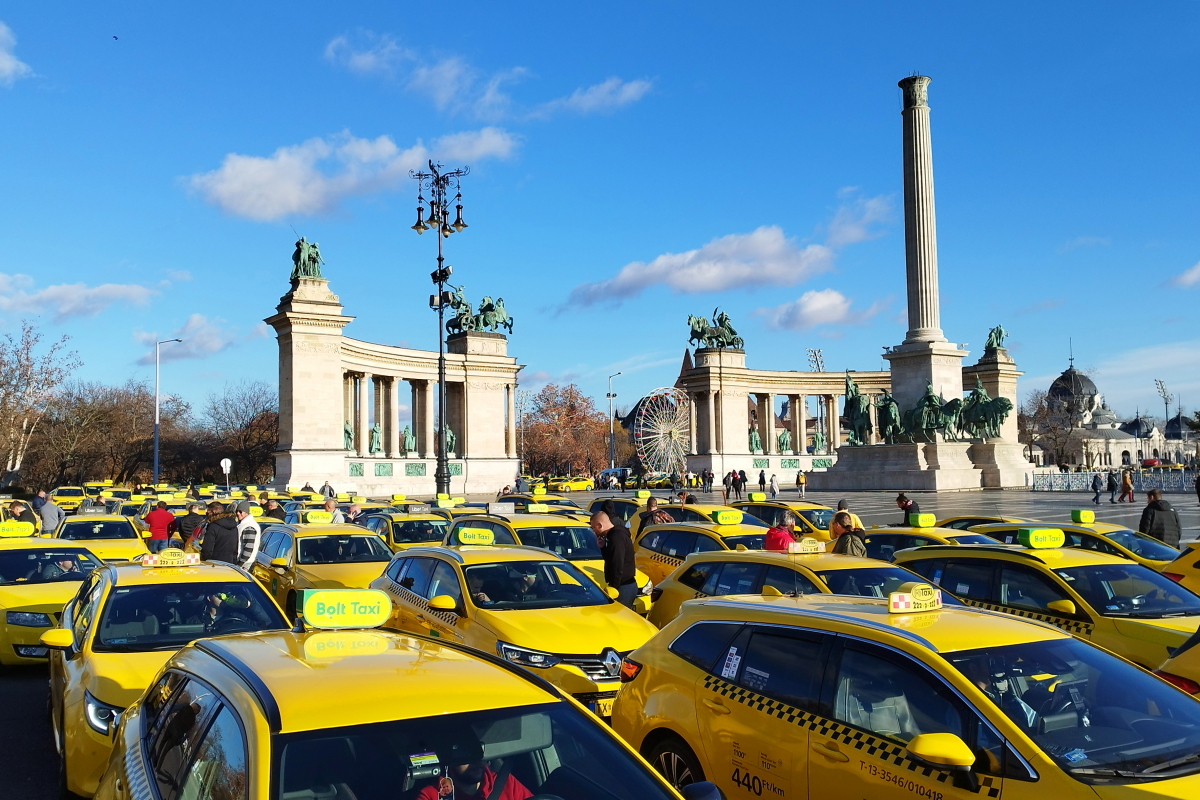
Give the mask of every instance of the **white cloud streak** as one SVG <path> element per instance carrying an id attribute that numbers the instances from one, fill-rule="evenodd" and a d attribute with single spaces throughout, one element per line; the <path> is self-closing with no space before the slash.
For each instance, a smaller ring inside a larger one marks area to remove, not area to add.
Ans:
<path id="1" fill-rule="evenodd" d="M 151 288 L 134 284 L 106 284 L 91 286 L 82 283 L 53 285 L 38 289 L 34 289 L 34 281 L 30 276 L 21 274 L 8 275 L 0 273 L 0 310 L 25 314 L 50 314 L 56 322 L 71 318 L 94 317 L 113 304 L 124 303 L 143 305 L 158 293 Z"/>
<path id="2" fill-rule="evenodd" d="M 15 52 L 17 41 L 15 34 L 5 23 L 0 22 L 0 85 L 11 87 L 18 80 L 32 76 L 34 73 L 31 67 L 17 58 Z"/>
<path id="3" fill-rule="evenodd" d="M 826 243 L 829 247 L 837 248 L 879 237 L 885 232 L 878 226 L 892 219 L 893 209 L 891 198 L 887 196 L 878 196 L 869 198 L 853 198 L 838 208 L 828 226 Z"/>
<path id="4" fill-rule="evenodd" d="M 569 96 L 550 101 L 539 106 L 530 116 L 534 118 L 542 118 L 550 116 L 561 111 L 566 111 L 583 115 L 609 112 L 637 102 L 651 90 L 652 82 L 646 79 L 624 81 L 618 77 L 611 77 L 601 83 L 589 87 L 577 89 Z"/>
<path id="5" fill-rule="evenodd" d="M 414 58 L 413 52 L 401 47 L 391 36 L 377 36 L 368 32 L 354 38 L 361 42 L 352 42 L 348 35 L 342 35 L 334 38 L 327 45 L 324 52 L 325 58 L 332 63 L 337 64 L 359 74 L 391 74 L 399 63 Z"/>
<path id="6" fill-rule="evenodd" d="M 430 157 L 459 161 L 509 157 L 519 145 L 518 137 L 499 128 L 490 127 L 443 136 L 427 147 L 421 141 L 402 151 L 388 135 L 367 139 L 352 136 L 348 131 L 326 138 L 314 138 L 300 144 L 281 147 L 268 157 L 228 154 L 219 169 L 186 178 L 187 185 L 202 196 L 205 201 L 228 214 L 258 221 L 270 221 L 293 215 L 309 216 L 331 212 L 345 198 L 394 189 L 407 180 L 409 170 L 423 166 Z"/>
<path id="7" fill-rule="evenodd" d="M 236 345 L 265 336 L 270 331 L 261 323 L 255 326 L 248 334 L 243 335 L 219 318 L 210 318 L 203 314 L 192 313 L 183 325 L 168 336 L 160 336 L 155 333 L 135 332 L 134 339 L 150 347 L 149 351 L 138 360 L 138 364 L 146 365 L 154 363 L 154 342 L 178 337 L 182 342 L 165 344 L 160 347 L 160 358 L 161 362 L 204 359 L 222 352 Z"/>
<path id="8" fill-rule="evenodd" d="M 1169 284 L 1183 288 L 1189 288 L 1194 286 L 1200 282 L 1200 261 L 1180 274 L 1179 274 L 1170 279 Z"/>
<path id="9" fill-rule="evenodd" d="M 759 308 L 753 313 L 766 319 L 767 326 L 774 329 L 807 330 L 824 325 L 843 325 L 864 323 L 886 307 L 888 300 L 878 301 L 866 310 L 852 310 L 852 300 L 834 289 L 829 289 L 807 291 L 799 298 L 772 308 Z"/>
<path id="10" fill-rule="evenodd" d="M 1065 242 L 1057 248 L 1057 252 L 1061 254 L 1069 252 L 1078 249 L 1110 246 L 1111 241 L 1109 238 L 1092 236 L 1080 236 Z"/>

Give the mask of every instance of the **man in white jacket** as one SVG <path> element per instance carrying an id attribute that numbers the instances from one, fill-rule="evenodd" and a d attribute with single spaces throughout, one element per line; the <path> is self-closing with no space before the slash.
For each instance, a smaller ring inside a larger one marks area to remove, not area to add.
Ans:
<path id="1" fill-rule="evenodd" d="M 244 569 L 249 570 L 255 561 L 261 546 L 261 529 L 257 521 L 250 511 L 251 506 L 248 501 L 243 500 L 236 505 L 235 514 L 238 521 L 237 528 L 241 546 L 239 558 L 239 562 Z"/>

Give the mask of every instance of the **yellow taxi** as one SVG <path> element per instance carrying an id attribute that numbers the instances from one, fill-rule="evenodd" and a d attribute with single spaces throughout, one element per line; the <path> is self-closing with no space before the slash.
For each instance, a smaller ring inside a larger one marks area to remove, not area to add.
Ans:
<path id="1" fill-rule="evenodd" d="M 280 610 L 248 573 L 230 565 L 198 562 L 198 556 L 168 548 L 157 555 L 146 555 L 141 564 L 104 565 L 90 574 L 63 612 L 59 625 L 43 634 L 40 641 L 50 649 L 50 705 L 52 726 L 65 791 L 91 796 L 108 760 L 113 741 L 113 728 L 120 713 L 140 696 L 175 650 L 196 639 L 219 634 L 284 629 L 289 627 Z"/>
<path id="2" fill-rule="evenodd" d="M 791 800 L 1045 800 L 1158 800 L 1200 797 L 1200 702 L 1118 657 L 1051 627 L 977 609 L 939 606 L 941 592 L 927 584 L 910 584 L 885 599 L 824 595 L 719 597 L 685 602 L 679 617 L 626 659 L 612 720 L 613 728 L 677 786 L 697 780 L 713 780 L 729 800 L 784 798 Z"/>
<path id="3" fill-rule="evenodd" d="M 125 515 L 90 514 L 69 517 L 62 521 L 50 537 L 84 544 L 91 552 L 106 562 L 126 562 L 146 554 L 148 550 L 144 541 L 150 534 L 149 530 L 141 530 Z"/>
<path id="4" fill-rule="evenodd" d="M 667 502 L 658 504 L 658 510 L 667 513 L 675 523 L 690 522 L 705 524 L 714 523 L 719 515 L 723 515 L 725 519 L 739 519 L 739 524 L 760 528 L 764 536 L 769 525 L 753 515 L 727 505 L 711 503 L 689 503 L 681 504 L 675 501 L 675 497 Z M 639 512 L 633 514 L 626 524 L 635 539 L 645 523 L 645 517 L 648 513 L 646 508 L 641 508 Z"/>
<path id="5" fill-rule="evenodd" d="M 935 527 L 959 530 L 966 530 L 976 526 L 997 523 L 1025 523 L 1027 528 L 1030 520 L 1024 518 L 994 515 L 958 515 L 937 520 Z"/>
<path id="6" fill-rule="evenodd" d="M 377 592 L 319 592 L 307 594 L 306 607 L 346 607 L 348 613 L 304 614 L 315 630 L 202 640 L 175 653 L 144 695 L 121 716 L 113 758 L 95 796 L 101 800 L 153 797 L 224 800 L 465 800 L 470 797 L 673 800 L 680 796 L 609 729 L 540 677 L 499 659 L 451 643 L 366 628 L 380 618 L 369 611 L 387 603 Z"/>
<path id="7" fill-rule="evenodd" d="M 823 593 L 875 597 L 886 597 L 904 583 L 924 580 L 919 575 L 901 567 L 852 556 L 826 553 L 822 541 L 807 537 L 796 544 L 792 552 L 764 551 L 716 551 L 691 554 L 683 564 L 655 586 L 651 594 L 653 605 L 647 619 L 660 629 L 676 617 L 683 602 L 697 598 L 738 594 L 757 594 L 774 591 L 784 594 Z M 952 597 L 949 602 L 959 604 Z"/>
<path id="8" fill-rule="evenodd" d="M 1063 546 L 1095 551 L 1128 559 L 1160 572 L 1179 556 L 1179 550 L 1149 536 L 1132 530 L 1122 525 L 1095 522 L 1092 510 L 1072 512 L 1072 523 L 1063 523 L 1051 521 L 1039 522 L 1035 525 L 1062 530 L 1065 535 Z M 1030 522 L 993 524 L 971 527 L 972 531 L 984 534 L 1008 544 L 1016 542 L 1020 530 L 1032 527 Z"/>
<path id="9" fill-rule="evenodd" d="M 824 505 L 802 501 L 769 500 L 765 493 L 753 492 L 747 495 L 747 500 L 730 503 L 731 506 L 761 520 L 770 527 L 778 526 L 784 513 L 790 511 L 797 520 L 794 532 L 804 537 L 809 537 L 822 541 L 830 541 L 829 523 L 836 510 Z"/>
<path id="10" fill-rule="evenodd" d="M 394 553 L 412 546 L 443 542 L 451 523 L 441 515 L 431 513 L 429 506 L 425 505 L 426 512 L 371 512 L 365 516 L 364 526 L 369 530 L 379 535 Z"/>
<path id="11" fill-rule="evenodd" d="M 630 520 L 640 513 L 646 510 L 647 503 L 653 494 L 648 490 L 643 489 L 634 491 L 632 495 L 608 496 L 595 499 L 591 501 L 585 513 L 590 514 L 604 510 L 605 505 L 610 505 L 620 521 L 628 527 L 632 524 Z M 660 507 L 670 502 L 669 498 L 657 498 Z"/>
<path id="12" fill-rule="evenodd" d="M 896 553 L 905 549 L 923 547 L 934 545 L 996 545 L 1002 543 L 996 539 L 982 533 L 945 528 L 911 526 L 901 527 L 872 528 L 863 532 L 862 536 L 869 557 L 892 562 Z M 934 515 L 910 515 L 914 517 L 931 517 Z"/>
<path id="13" fill-rule="evenodd" d="M 83 487 L 75 486 L 60 486 L 52 490 L 49 494 L 49 498 L 57 505 L 65 511 L 69 513 L 75 511 L 86 498 L 87 496 Z"/>
<path id="14" fill-rule="evenodd" d="M 539 487 L 535 487 L 532 493 L 513 493 L 500 496 L 497 501 L 512 503 L 516 510 L 520 511 L 530 504 L 553 504 L 560 507 L 570 507 L 579 508 L 578 503 L 560 495 L 547 493 Z"/>
<path id="15" fill-rule="evenodd" d="M 359 525 L 329 522 L 331 515 L 327 512 L 310 511 L 305 514 L 305 522 L 296 524 L 269 524 L 263 528 L 260 549 L 249 571 L 271 594 L 290 617 L 294 617 L 297 609 L 297 592 L 307 589 L 365 588 L 381 574 L 393 554 L 380 537 Z"/>
<path id="16" fill-rule="evenodd" d="M 1200 629 L 1181 645 L 1173 649 L 1170 656 L 1154 673 L 1160 677 L 1184 691 L 1193 695 L 1200 696 L 1200 677 L 1188 678 L 1183 675 L 1200 676 L 1200 649 L 1196 648 L 1200 641 Z"/>
<path id="17" fill-rule="evenodd" d="M 1150 670 L 1159 667 L 1174 648 L 1179 646 L 1200 627 L 1200 597 L 1156 572 L 1123 558 L 1099 552 L 1061 546 L 1065 537 L 1058 529 L 1040 528 L 1022 531 L 1019 546 L 932 546 L 898 553 L 895 561 L 946 589 L 967 604 L 1046 622 L 1094 643 Z"/>
<path id="18" fill-rule="evenodd" d="M 8 521 L 0 524 L 0 615 L 0 665 L 45 663 L 47 649 L 40 641 L 41 634 L 58 624 L 63 607 L 78 591 L 80 582 L 103 563 L 79 543 L 33 536 L 34 525 L 26 522 Z"/>
<path id="19" fill-rule="evenodd" d="M 1194 592 L 1200 595 L 1200 540 L 1186 543 L 1180 555 L 1173 561 L 1163 568 L 1162 573 L 1170 579 L 1179 583 Z"/>
<path id="20" fill-rule="evenodd" d="M 547 484 L 547 489 L 552 492 L 590 491 L 594 491 L 594 482 L 591 478 L 583 477 L 565 477 L 561 478 L 553 478 Z"/>
<path id="21" fill-rule="evenodd" d="M 716 522 L 671 523 L 651 526 L 634 538 L 636 566 L 656 585 L 679 566 L 691 553 L 744 549 L 761 551 L 767 530 L 757 519 L 750 517 L 758 525 L 744 524 L 741 511 L 729 510 L 718 514 Z"/>
<path id="22" fill-rule="evenodd" d="M 537 547 L 493 545 L 491 531 L 482 528 L 470 538 L 482 544 L 451 547 L 411 548 L 395 555 L 382 576 L 370 585 L 390 595 L 394 611 L 386 626 L 458 642 L 534 670 L 601 716 L 608 716 L 616 690 L 621 657 L 653 636 L 655 628 L 634 612 L 614 601 L 615 589 L 605 591 L 572 563 Z"/>

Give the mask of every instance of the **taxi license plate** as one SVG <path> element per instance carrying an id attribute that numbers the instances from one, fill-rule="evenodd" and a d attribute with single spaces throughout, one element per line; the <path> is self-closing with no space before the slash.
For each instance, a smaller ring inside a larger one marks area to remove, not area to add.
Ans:
<path id="1" fill-rule="evenodd" d="M 613 708 L 614 698 L 598 698 L 593 704 L 593 711 L 597 716 L 606 717 L 611 717 Z"/>

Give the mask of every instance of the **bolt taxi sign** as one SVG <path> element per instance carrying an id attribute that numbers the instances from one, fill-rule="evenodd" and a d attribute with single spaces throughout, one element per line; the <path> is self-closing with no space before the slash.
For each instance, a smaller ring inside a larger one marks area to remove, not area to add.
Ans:
<path id="1" fill-rule="evenodd" d="M 148 554 L 142 557 L 141 566 L 154 568 L 192 566 L 200 563 L 200 555 L 196 553 L 189 553 L 177 548 L 166 548 L 155 554 Z"/>
<path id="2" fill-rule="evenodd" d="M 482 528 L 459 528 L 455 533 L 459 543 L 463 545 L 480 545 L 485 546 L 494 544 L 495 538 L 494 532 L 488 529 Z"/>
<path id="3" fill-rule="evenodd" d="M 549 505 L 542 503 L 531 503 L 526 506 L 525 513 L 549 513 Z M 491 513 L 500 513 L 498 512 L 488 512 Z"/>
<path id="4" fill-rule="evenodd" d="M 1036 529 L 1028 528 L 1018 530 L 1018 541 L 1022 546 L 1032 549 L 1048 549 L 1061 547 L 1065 541 L 1065 535 L 1061 529 L 1044 528 Z"/>
<path id="5" fill-rule="evenodd" d="M 897 591 L 888 595 L 888 607 L 889 613 L 915 613 L 938 610 L 942 607 L 941 591 L 927 583 L 911 582 L 902 585 Z"/>
<path id="6" fill-rule="evenodd" d="M 909 514 L 908 517 L 909 526 L 919 528 L 933 528 L 936 524 L 936 518 L 934 514 L 928 513 L 921 513 L 917 514 Z"/>
<path id="7" fill-rule="evenodd" d="M 33 523 L 14 520 L 8 520 L 0 524 L 0 537 L 28 537 L 34 535 L 35 527 Z"/>
<path id="8" fill-rule="evenodd" d="M 332 513 L 324 511 L 306 511 L 303 517 L 304 521 L 309 524 L 327 524 L 332 522 L 333 518 Z"/>
<path id="9" fill-rule="evenodd" d="M 387 621 L 391 611 L 391 601 L 387 594 L 379 590 L 369 589 L 339 589 L 335 590 L 306 590 L 302 592 L 301 611 L 305 624 L 312 628 L 325 629 L 370 628 L 377 627 Z"/>
<path id="10" fill-rule="evenodd" d="M 1073 510 L 1071 513 L 1072 522 L 1079 524 L 1090 524 L 1095 522 L 1095 513 L 1091 510 Z"/>
<path id="11" fill-rule="evenodd" d="M 711 518 L 713 522 L 719 525 L 733 525 L 740 524 L 742 519 L 742 512 L 730 510 L 720 510 L 712 513 Z"/>

